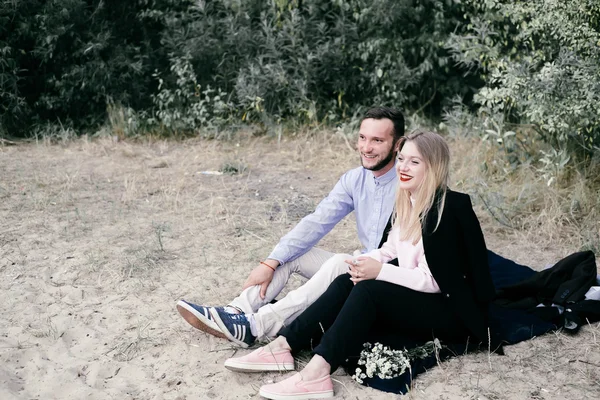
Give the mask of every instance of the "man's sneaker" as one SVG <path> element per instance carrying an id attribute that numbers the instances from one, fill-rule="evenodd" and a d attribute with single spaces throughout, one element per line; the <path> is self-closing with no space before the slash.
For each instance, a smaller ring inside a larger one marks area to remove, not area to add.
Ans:
<path id="1" fill-rule="evenodd" d="M 209 307 L 202 306 L 187 302 L 184 299 L 177 302 L 177 310 L 186 321 L 195 328 L 220 338 L 228 338 L 221 330 L 212 317 L 209 311 Z"/>
<path id="2" fill-rule="evenodd" d="M 248 372 L 277 371 L 292 371 L 295 369 L 294 364 L 294 359 L 290 351 L 286 349 L 282 349 L 273 351 L 267 345 L 256 350 L 246 355 L 240 357 L 227 359 L 223 365 L 231 371 Z"/>
<path id="3" fill-rule="evenodd" d="M 225 334 L 226 338 L 242 347 L 247 348 L 255 342 L 256 338 L 251 332 L 250 323 L 248 319 L 244 313 L 234 314 L 227 313 L 223 308 L 217 308 L 213 307 L 209 309 L 212 317 L 217 324 L 223 334 Z"/>

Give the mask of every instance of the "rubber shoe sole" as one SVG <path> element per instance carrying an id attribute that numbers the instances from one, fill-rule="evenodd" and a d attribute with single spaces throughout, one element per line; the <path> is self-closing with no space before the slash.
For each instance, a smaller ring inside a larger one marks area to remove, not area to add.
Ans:
<path id="1" fill-rule="evenodd" d="M 330 398 L 334 397 L 333 391 L 325 391 L 320 393 L 316 392 L 305 393 L 301 394 L 277 394 L 266 391 L 261 390 L 259 391 L 259 395 L 268 399 L 275 400 L 306 400 L 313 399 Z"/>
<path id="2" fill-rule="evenodd" d="M 211 323 L 218 327 L 218 326 L 215 322 L 210 320 L 205 316 L 201 313 L 185 302 L 180 300 L 177 304 L 177 309 L 181 316 L 192 326 L 197 329 L 212 335 L 219 338 L 228 339 L 226 335 L 221 331 L 210 326 Z"/>
<path id="3" fill-rule="evenodd" d="M 250 373 L 255 372 L 272 372 L 295 371 L 294 363 L 283 363 L 279 364 L 273 363 L 247 363 L 239 362 L 234 359 L 227 359 L 224 364 L 225 368 L 237 372 L 246 372 Z"/>

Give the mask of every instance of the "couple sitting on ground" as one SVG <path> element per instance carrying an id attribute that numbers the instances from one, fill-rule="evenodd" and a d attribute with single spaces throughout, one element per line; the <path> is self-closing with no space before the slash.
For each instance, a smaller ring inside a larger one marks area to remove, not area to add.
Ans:
<path id="1" fill-rule="evenodd" d="M 450 163 L 448 146 L 442 137 L 432 132 L 416 131 L 404 136 L 404 119 L 401 111 L 380 107 L 368 110 L 361 123 L 358 138 L 358 148 L 362 166 L 345 173 L 327 197 L 279 242 L 271 254 L 251 272 L 240 295 L 225 307 L 200 306 L 181 300 L 176 306 L 186 321 L 196 328 L 246 347 L 258 340 L 276 337 L 272 342 L 244 356 L 226 360 L 225 365 L 230 370 L 248 372 L 294 370 L 293 352 L 312 349 L 313 357 L 303 370 L 280 382 L 260 387 L 260 395 L 272 399 L 298 399 L 333 397 L 333 386 L 330 376 L 345 360 L 360 353 L 372 330 L 391 332 L 412 341 L 437 339 L 454 343 L 470 341 L 488 345 L 487 306 L 495 294 L 488 266 L 486 247 L 481 229 L 468 195 L 452 191 L 447 187 Z M 343 218 L 354 210 L 359 238 L 365 248 L 362 255 L 336 254 L 312 247 Z M 281 291 L 293 272 L 310 279 L 306 283 L 275 303 L 270 303 Z"/>

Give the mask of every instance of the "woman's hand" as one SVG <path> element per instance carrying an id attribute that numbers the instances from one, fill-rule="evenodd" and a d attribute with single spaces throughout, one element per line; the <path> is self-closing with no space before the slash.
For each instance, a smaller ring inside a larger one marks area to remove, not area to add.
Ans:
<path id="1" fill-rule="evenodd" d="M 366 280 L 376 279 L 380 272 L 382 268 L 382 263 L 370 257 L 359 256 L 353 259 L 344 260 L 349 266 L 349 274 L 351 275 L 351 279 L 355 284 L 361 281 Z"/>

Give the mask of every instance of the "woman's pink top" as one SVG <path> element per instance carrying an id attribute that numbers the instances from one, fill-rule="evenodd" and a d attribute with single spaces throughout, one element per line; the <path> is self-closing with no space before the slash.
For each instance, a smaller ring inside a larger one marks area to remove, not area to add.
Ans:
<path id="1" fill-rule="evenodd" d="M 425 257 L 422 237 L 415 246 L 410 240 L 406 241 L 400 240 L 400 228 L 396 225 L 390 232 L 386 242 L 380 248 L 364 254 L 361 256 L 371 257 L 383 264 L 382 268 L 376 279 L 403 286 L 420 292 L 433 293 L 440 293 L 439 287 L 432 275 L 430 271 Z M 392 264 L 386 263 L 394 258 L 398 258 L 398 267 Z"/>

